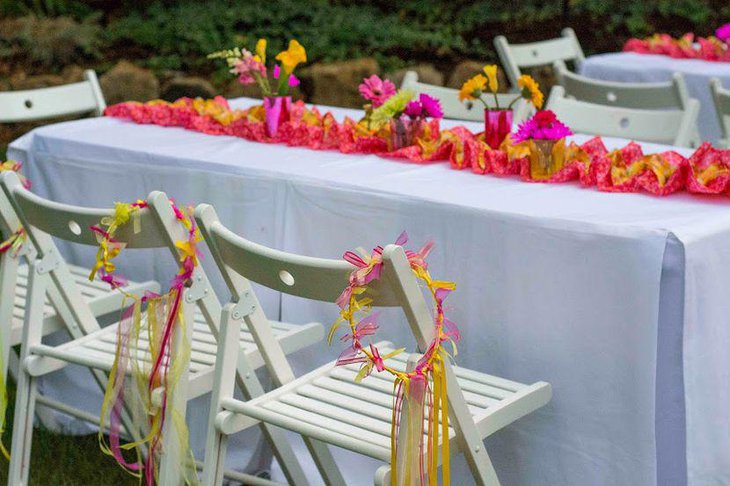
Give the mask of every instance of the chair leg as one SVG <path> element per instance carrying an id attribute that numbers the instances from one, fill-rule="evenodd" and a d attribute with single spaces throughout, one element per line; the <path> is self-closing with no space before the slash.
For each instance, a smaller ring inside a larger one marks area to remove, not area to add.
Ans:
<path id="1" fill-rule="evenodd" d="M 383 465 L 376 470 L 374 481 L 374 486 L 391 486 L 391 465 Z"/>
<path id="2" fill-rule="evenodd" d="M 346 483 L 327 445 L 315 439 L 304 437 L 305 444 L 313 458 L 318 469 L 326 485 L 331 486 L 345 486 Z"/>
<path id="3" fill-rule="evenodd" d="M 36 390 L 37 386 L 36 379 L 21 371 L 18 382 L 12 440 L 11 445 L 11 457 L 8 476 L 8 484 L 16 486 L 28 486 L 33 427 Z"/>

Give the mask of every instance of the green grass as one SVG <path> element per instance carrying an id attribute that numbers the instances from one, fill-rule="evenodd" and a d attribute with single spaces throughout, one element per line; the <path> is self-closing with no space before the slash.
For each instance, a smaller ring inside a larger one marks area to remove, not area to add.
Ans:
<path id="1" fill-rule="evenodd" d="M 30 476 L 30 486 L 109 486 L 138 485 L 138 480 L 121 469 L 112 458 L 101 452 L 96 434 L 81 436 L 70 436 L 57 434 L 41 428 L 36 428 L 33 437 Z M 8 388 L 10 402 L 6 422 L 8 426 L 2 437 L 3 442 L 9 449 L 12 432 L 12 426 L 15 391 L 15 385 L 10 381 Z M 3 457 L 0 461 L 0 484 L 7 484 L 8 463 Z"/>

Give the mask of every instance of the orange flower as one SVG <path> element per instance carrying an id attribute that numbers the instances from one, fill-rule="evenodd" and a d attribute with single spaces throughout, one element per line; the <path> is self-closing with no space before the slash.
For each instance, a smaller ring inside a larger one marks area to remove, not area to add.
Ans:
<path id="1" fill-rule="evenodd" d="M 498 90 L 497 67 L 496 65 L 488 65 L 484 66 L 483 70 L 487 77 L 489 90 L 493 93 L 496 93 Z"/>
<path id="2" fill-rule="evenodd" d="M 469 100 L 474 100 L 481 95 L 482 92 L 486 89 L 487 79 L 484 75 L 480 74 L 479 73 L 465 82 L 460 89 L 458 96 L 460 101 Z"/>
<path id="3" fill-rule="evenodd" d="M 532 103 L 537 109 L 541 108 L 545 99 L 539 88 L 539 84 L 529 75 L 522 75 L 518 80 L 518 86 L 521 90 L 521 96 Z"/>
<path id="4" fill-rule="evenodd" d="M 291 40 L 287 50 L 281 52 L 276 56 L 276 60 L 280 61 L 285 76 L 291 74 L 295 67 L 299 64 L 307 61 L 306 52 L 303 46 L 297 40 Z"/>

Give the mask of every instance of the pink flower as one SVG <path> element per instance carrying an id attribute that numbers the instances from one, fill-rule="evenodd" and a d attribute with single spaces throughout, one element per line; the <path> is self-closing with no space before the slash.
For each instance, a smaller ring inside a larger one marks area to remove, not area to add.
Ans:
<path id="1" fill-rule="evenodd" d="M 373 75 L 368 78 L 365 78 L 359 87 L 359 91 L 365 99 L 372 102 L 373 108 L 376 108 L 380 106 L 388 99 L 396 93 L 396 87 L 390 80 L 383 80 L 376 75 Z"/>
<path id="2" fill-rule="evenodd" d="M 442 108 L 439 100 L 424 93 L 419 94 L 419 100 L 422 106 L 424 112 L 424 116 L 434 118 L 443 118 L 443 113 Z"/>
<path id="3" fill-rule="evenodd" d="M 529 139 L 548 140 L 557 140 L 573 134 L 569 128 L 557 119 L 556 115 L 551 110 L 540 110 L 531 118 L 521 124 L 514 138 L 515 143 L 519 143 Z"/>
<path id="4" fill-rule="evenodd" d="M 266 76 L 266 67 L 260 61 L 256 60 L 250 51 L 244 49 L 242 58 L 236 60 L 231 70 L 232 73 L 238 75 L 238 79 L 241 84 L 251 84 L 256 82 L 255 74 L 264 77 Z"/>
<path id="5" fill-rule="evenodd" d="M 295 75 L 291 74 L 290 75 L 288 81 L 288 85 L 291 87 L 295 87 L 300 85 L 300 81 Z M 279 79 L 280 73 L 280 67 L 279 65 L 275 65 L 273 69 L 273 76 L 275 79 Z"/>
<path id="6" fill-rule="evenodd" d="M 423 111 L 423 108 L 420 102 L 415 100 L 409 102 L 406 106 L 404 113 L 408 116 L 413 119 L 417 118 L 421 116 Z"/>
<path id="7" fill-rule="evenodd" d="M 730 40 L 730 23 L 727 23 L 723 25 L 716 29 L 715 36 L 719 39 L 725 41 L 726 41 Z"/>

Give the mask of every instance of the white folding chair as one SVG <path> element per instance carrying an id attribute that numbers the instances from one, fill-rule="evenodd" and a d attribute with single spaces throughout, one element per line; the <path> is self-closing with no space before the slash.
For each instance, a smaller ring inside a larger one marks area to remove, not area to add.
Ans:
<path id="1" fill-rule="evenodd" d="M 571 128 L 574 132 L 579 133 L 625 138 L 634 140 L 685 147 L 691 147 L 693 130 L 699 113 L 699 102 L 691 98 L 685 110 L 643 110 L 602 105 L 580 101 L 566 97 L 563 86 L 555 86 L 552 90 L 545 108 L 554 111 L 558 118 Z"/>
<path id="2" fill-rule="evenodd" d="M 343 261 L 300 256 L 267 248 L 238 236 L 222 225 L 211 206 L 199 205 L 195 215 L 221 272 L 226 276 L 234 293 L 233 300 L 223 308 L 216 372 L 202 484 L 209 486 L 220 484 L 221 469 L 226 453 L 225 440 L 228 435 L 258 424 L 269 423 L 301 434 L 308 444 L 326 484 L 345 484 L 324 443 L 344 448 L 389 463 L 391 456 L 391 425 L 393 378 L 376 372 L 358 384 L 353 381 L 358 372 L 358 365 L 336 367 L 332 362 L 295 380 L 281 347 L 266 333 L 266 321 L 249 281 L 299 297 L 334 303 L 347 284 L 353 266 Z M 546 404 L 551 399 L 551 386 L 543 382 L 526 385 L 447 364 L 446 370 L 450 418 L 450 446 L 464 454 L 477 484 L 498 484 L 498 480 L 482 440 L 512 422 Z M 373 306 L 402 307 L 420 351 L 424 351 L 433 336 L 432 316 L 402 248 L 391 244 L 383 251 L 384 277 L 372 285 Z M 235 348 L 230 343 L 235 342 L 243 323 L 250 329 L 264 355 L 276 386 L 272 391 L 244 402 L 233 399 Z M 378 469 L 376 484 L 390 485 L 391 464 Z M 399 355 L 387 361 L 388 365 L 404 371 L 408 365 L 405 357 Z M 394 348 L 388 343 L 379 343 L 384 354 Z"/>
<path id="3" fill-rule="evenodd" d="M 0 337 L 2 364 L 0 371 L 3 377 L 7 377 L 8 370 L 15 377 L 18 369 L 18 357 L 11 347 L 20 344 L 26 310 L 26 297 L 28 293 L 29 267 L 23 260 L 30 261 L 35 259 L 37 252 L 32 242 L 26 240 L 18 252 L 10 250 L 0 255 Z M 74 265 L 67 265 L 68 277 L 72 279 L 95 316 L 102 317 L 117 311 L 122 304 L 123 298 L 119 292 L 111 290 L 107 284 L 97 279 L 89 281 L 89 269 Z M 55 279 L 49 286 L 47 298 L 43 305 L 43 336 L 64 329 L 68 330 L 72 336 L 77 335 L 74 321 L 69 321 L 61 306 L 62 298 L 58 283 Z M 15 211 L 5 193 L 0 190 L 0 240 L 7 238 L 21 230 L 22 226 Z M 52 399 L 40 395 L 36 398 L 38 403 L 92 422 L 99 419 L 90 418 L 87 413 Z M 159 290 L 159 284 L 152 281 L 141 283 L 129 282 L 124 289 L 134 293 Z M 51 426 L 50 418 L 39 414 L 44 425 Z"/>
<path id="4" fill-rule="evenodd" d="M 90 113 L 100 116 L 107 107 L 94 70 L 85 70 L 84 75 L 84 81 L 58 86 L 29 90 L 0 92 L 0 123 L 26 122 L 62 116 Z"/>
<path id="5" fill-rule="evenodd" d="M 469 121 L 484 121 L 483 104 L 474 102 L 467 104 L 458 100 L 458 90 L 424 83 L 418 81 L 418 74 L 414 71 L 408 71 L 404 76 L 401 88 L 411 90 L 417 94 L 424 93 L 440 100 L 444 118 Z M 513 123 L 522 123 L 530 114 L 530 105 L 523 99 L 519 99 L 513 107 Z M 509 94 L 499 93 L 497 95 L 500 107 L 505 108 L 515 99 L 516 93 Z M 483 94 L 481 98 L 489 106 L 494 107 L 494 96 L 490 94 Z"/>
<path id="6" fill-rule="evenodd" d="M 679 73 L 674 73 L 671 81 L 655 83 L 632 83 L 614 82 L 592 79 L 569 71 L 563 61 L 556 61 L 553 65 L 559 85 L 563 87 L 567 97 L 591 103 L 609 106 L 648 110 L 687 110 L 692 99 L 689 94 L 683 75 Z M 695 122 L 692 128 L 691 146 L 696 147 L 701 143 L 698 126 Z"/>
<path id="7" fill-rule="evenodd" d="M 517 89 L 517 80 L 522 74 L 521 69 L 547 65 L 552 65 L 556 60 L 571 61 L 575 64 L 576 71 L 585 58 L 582 49 L 575 33 L 572 28 L 565 28 L 562 32 L 562 37 L 538 42 L 519 44 L 510 44 L 503 35 L 495 37 L 494 44 L 504 69 L 512 85 L 513 89 Z"/>
<path id="8" fill-rule="evenodd" d="M 712 78 L 710 81 L 710 87 L 712 92 L 715 109 L 722 132 L 722 137 L 718 142 L 721 147 L 726 148 L 730 148 L 730 90 L 723 88 L 720 80 L 716 78 Z"/>
<path id="9" fill-rule="evenodd" d="M 0 179 L 0 184 L 13 205 L 37 250 L 36 258 L 30 262 L 28 291 L 21 352 L 21 370 L 18 382 L 10 471 L 10 484 L 27 485 L 37 378 L 74 364 L 91 368 L 100 384 L 104 386 L 106 373 L 111 370 L 115 357 L 118 323 L 101 329 L 53 243 L 51 236 L 82 245 L 98 245 L 95 235 L 81 229 L 97 224 L 102 218 L 111 216 L 113 211 L 71 206 L 43 199 L 24 189 L 14 173 L 4 173 Z M 193 273 L 191 285 L 185 289 L 182 299 L 184 322 L 195 323 L 186 327 L 191 351 L 190 366 L 183 373 L 174 395 L 168 397 L 168 404 L 184 417 L 187 401 L 211 391 L 221 307 L 202 267 L 198 266 Z M 149 207 L 139 211 L 138 233 L 134 232 L 131 224 L 119 229 L 114 237 L 129 249 L 167 248 L 180 265 L 179 254 L 174 242 L 186 240 L 185 229 L 178 223 L 167 196 L 160 192 L 152 192 L 147 200 Z M 76 324 L 73 341 L 54 347 L 41 344 L 42 302 L 47 290 L 54 282 L 58 285 L 62 308 Z M 284 353 L 294 352 L 323 338 L 323 325 L 314 323 L 301 326 L 268 321 L 264 324 Z M 253 371 L 265 362 L 250 333 L 243 332 L 233 347 Z M 304 477 L 286 442 L 275 429 L 270 434 L 274 451 L 294 478 Z M 180 484 L 182 473 L 170 454 L 163 454 L 160 469 L 160 484 L 175 486 Z M 173 433 L 166 433 L 162 450 L 174 450 L 176 438 Z M 258 383 L 255 373 L 237 374 L 238 382 Z M 239 480 L 259 480 L 248 475 L 230 472 L 230 477 Z M 124 426 L 133 436 L 135 429 L 127 417 Z M 168 420 L 165 427 L 173 427 L 173 420 Z M 136 359 L 151 359 L 139 355 Z"/>

